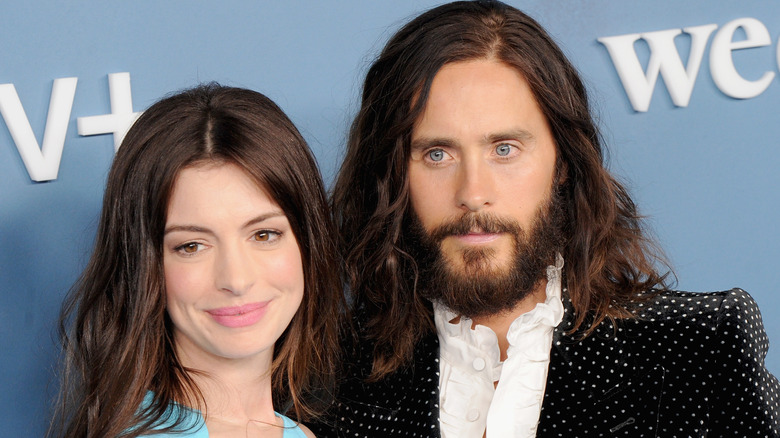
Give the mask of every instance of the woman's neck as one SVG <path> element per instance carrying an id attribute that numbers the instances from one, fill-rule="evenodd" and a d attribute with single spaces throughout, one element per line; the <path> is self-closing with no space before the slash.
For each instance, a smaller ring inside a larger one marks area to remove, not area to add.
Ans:
<path id="1" fill-rule="evenodd" d="M 182 363 L 187 369 L 195 370 L 189 374 L 203 396 L 206 406 L 197 407 L 203 412 L 210 437 L 227 436 L 253 436 L 244 432 L 269 424 L 280 425 L 279 419 L 275 416 L 272 401 L 272 388 L 270 372 L 272 353 L 245 359 L 229 359 L 207 355 L 199 357 L 181 357 Z M 230 435 L 240 431 L 240 435 Z"/>

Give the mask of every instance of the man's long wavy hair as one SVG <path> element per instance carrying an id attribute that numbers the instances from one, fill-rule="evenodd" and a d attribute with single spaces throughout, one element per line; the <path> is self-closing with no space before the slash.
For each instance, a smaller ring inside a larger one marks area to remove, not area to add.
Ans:
<path id="1" fill-rule="evenodd" d="M 443 64 L 478 59 L 496 60 L 516 69 L 527 81 L 556 141 L 559 168 L 566 176 L 561 192 L 566 213 L 564 258 L 566 283 L 576 314 L 576 327 L 593 327 L 606 318 L 629 317 L 628 307 L 652 287 L 663 285 L 667 276 L 657 273 L 656 264 L 663 256 L 643 230 L 640 215 L 625 188 L 606 170 L 600 136 L 589 111 L 587 94 L 577 72 L 548 34 L 536 21 L 514 8 L 496 1 L 477 1 L 446 4 L 423 13 L 398 30 L 369 69 L 363 87 L 361 107 L 351 128 L 345 160 L 335 184 L 331 200 L 337 223 L 346 277 L 357 311 L 362 314 L 361 337 L 373 345 L 373 367 L 370 379 L 379 379 L 411 361 L 414 344 L 434 328 L 429 305 L 417 289 L 418 268 L 407 252 L 403 224 L 410 207 L 407 171 L 412 127 L 424 109 L 433 79 Z"/>
<path id="2" fill-rule="evenodd" d="M 202 394 L 175 352 L 172 322 L 167 314 L 163 261 L 163 240 L 168 203 L 177 176 L 185 167 L 229 163 L 239 167 L 278 204 L 287 216 L 301 253 L 305 285 L 302 303 L 285 332 L 275 343 L 271 373 L 274 408 L 304 422 L 327 406 L 328 388 L 334 386 L 339 337 L 338 317 L 346 305 L 337 269 L 332 221 L 318 167 L 304 139 L 278 106 L 262 94 L 248 90 L 207 84 L 167 97 L 146 110 L 128 132 L 114 160 L 108 178 L 94 251 L 78 283 L 73 287 L 63 307 L 59 326 L 64 352 L 60 402 L 49 435 L 72 437 L 135 437 L 163 424 L 187 427 L 183 418 L 170 418 L 169 403 L 173 401 L 198 409 L 206 409 Z M 149 390 L 155 394 L 153 402 L 145 406 L 141 403 Z"/>

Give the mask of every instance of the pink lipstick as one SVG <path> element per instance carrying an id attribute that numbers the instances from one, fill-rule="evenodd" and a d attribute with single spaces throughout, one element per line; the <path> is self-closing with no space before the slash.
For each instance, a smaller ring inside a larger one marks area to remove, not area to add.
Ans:
<path id="1" fill-rule="evenodd" d="M 238 328 L 252 325 L 259 321 L 264 315 L 269 301 L 245 304 L 241 306 L 235 306 L 212 309 L 206 311 L 220 325 L 231 328 Z"/>

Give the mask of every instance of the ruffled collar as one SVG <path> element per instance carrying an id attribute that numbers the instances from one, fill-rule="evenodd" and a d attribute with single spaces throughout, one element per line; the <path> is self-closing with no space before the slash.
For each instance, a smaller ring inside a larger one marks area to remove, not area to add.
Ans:
<path id="1" fill-rule="evenodd" d="M 546 272 L 547 276 L 546 297 L 545 301 L 537 304 L 534 309 L 521 315 L 512 322 L 507 335 L 510 346 L 508 355 L 512 354 L 514 350 L 527 346 L 528 337 L 522 336 L 538 326 L 556 327 L 562 319 L 564 312 L 561 296 L 562 292 L 562 270 L 564 263 L 562 256 L 557 253 L 555 263 L 547 267 Z M 450 322 L 460 316 L 441 304 L 434 302 L 434 319 L 441 343 L 442 350 L 447 350 L 447 344 L 453 341 L 466 343 L 493 358 L 493 364 L 500 365 L 500 352 L 496 335 L 490 328 L 482 325 L 477 325 L 472 329 L 473 321 L 469 318 L 461 317 L 457 323 Z M 548 348 L 543 354 L 549 354 Z"/>

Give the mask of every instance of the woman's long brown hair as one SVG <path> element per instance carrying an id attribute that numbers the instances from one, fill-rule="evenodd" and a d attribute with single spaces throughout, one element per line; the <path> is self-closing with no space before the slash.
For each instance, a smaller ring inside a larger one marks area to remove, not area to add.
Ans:
<path id="1" fill-rule="evenodd" d="M 605 168 L 600 136 L 590 114 L 586 91 L 576 71 L 552 39 L 536 21 L 516 9 L 494 0 L 450 3 L 428 11 L 409 22 L 392 37 L 367 73 L 363 88 L 361 107 L 351 128 L 346 156 L 335 185 L 331 200 L 337 223 L 346 277 L 358 312 L 364 316 L 361 327 L 363 340 L 373 346 L 373 379 L 379 379 L 411 361 L 414 343 L 434 329 L 429 306 L 416 287 L 418 270 L 414 260 L 408 255 L 402 225 L 410 206 L 407 176 L 411 130 L 423 110 L 434 76 L 446 63 L 487 58 L 510 65 L 523 75 L 547 120 L 556 141 L 559 171 L 563 170 L 566 178 L 561 193 L 566 210 L 565 279 L 577 315 L 576 328 L 580 327 L 587 317 L 592 328 L 604 319 L 629 316 L 628 306 L 652 287 L 663 284 L 665 279 L 655 268 L 662 255 L 643 230 L 639 214 L 627 191 Z"/>
<path id="2" fill-rule="evenodd" d="M 208 84 L 172 95 L 151 106 L 132 126 L 119 149 L 109 174 L 94 252 L 82 276 L 70 292 L 61 312 L 60 330 L 64 353 L 60 399 L 49 435 L 77 438 L 90 437 L 137 436 L 172 419 L 180 428 L 182 418 L 168 419 L 170 401 L 205 410 L 204 398 L 175 354 L 171 321 L 167 315 L 163 272 L 162 243 L 168 202 L 175 179 L 182 169 L 207 162 L 236 164 L 277 202 L 288 218 L 300 248 L 305 282 L 304 299 L 288 328 L 275 344 L 271 376 L 275 408 L 303 422 L 325 409 L 334 382 L 337 359 L 340 317 L 346 308 L 337 269 L 333 228 L 319 171 L 306 142 L 283 112 L 270 99 L 254 91 Z M 154 393 L 154 401 L 142 409 L 142 402 L 148 390 Z"/>

